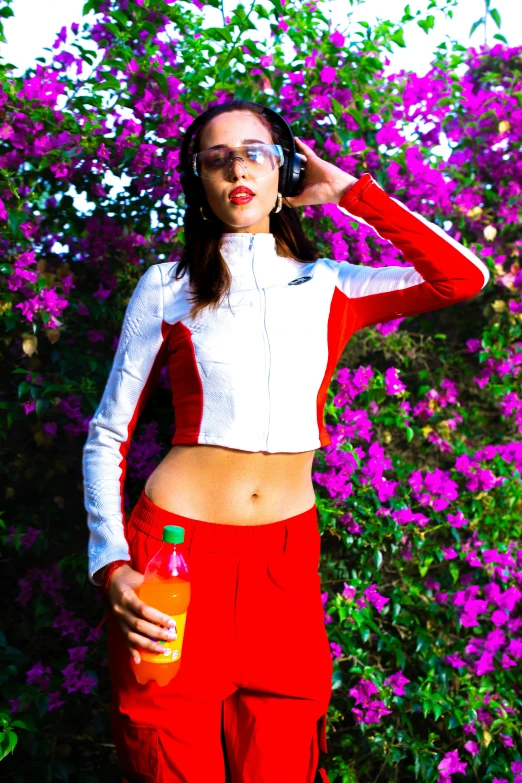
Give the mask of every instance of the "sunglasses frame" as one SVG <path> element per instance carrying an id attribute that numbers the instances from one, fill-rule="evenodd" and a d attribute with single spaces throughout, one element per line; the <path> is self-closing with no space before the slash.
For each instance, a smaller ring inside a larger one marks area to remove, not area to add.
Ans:
<path id="1" fill-rule="evenodd" d="M 257 142 L 255 143 L 247 144 L 232 148 L 226 148 L 230 150 L 236 150 L 248 147 L 258 147 L 263 146 L 272 148 L 278 157 L 278 169 L 284 164 L 284 149 L 281 144 L 265 143 L 261 144 Z M 220 178 L 210 177 L 202 177 L 197 171 L 197 166 L 196 159 L 199 152 L 197 153 L 193 153 L 192 158 L 192 168 L 194 175 L 202 179 L 216 180 Z M 233 156 L 228 163 L 228 170 L 226 174 L 224 174 L 223 179 L 227 177 L 230 172 L 230 167 L 233 160 L 239 157 L 243 166 L 248 172 L 248 168 L 243 159 L 239 156 Z M 205 152 L 208 150 L 203 150 L 201 152 Z"/>

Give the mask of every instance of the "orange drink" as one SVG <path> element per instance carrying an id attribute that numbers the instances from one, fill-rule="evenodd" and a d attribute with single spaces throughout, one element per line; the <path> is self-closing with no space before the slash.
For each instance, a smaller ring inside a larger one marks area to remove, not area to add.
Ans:
<path id="1" fill-rule="evenodd" d="M 161 549 L 148 561 L 144 574 L 144 579 L 137 594 L 145 603 L 172 617 L 176 623 L 177 639 L 169 641 L 161 639 L 154 640 L 163 647 L 163 652 L 156 653 L 139 647 L 141 662 L 137 665 L 131 657 L 131 664 L 137 680 L 143 685 L 152 679 L 162 686 L 166 685 L 178 673 L 181 663 L 182 649 L 187 613 L 191 591 L 188 564 L 181 550 L 184 539 L 184 527 L 166 524 L 163 530 Z"/>

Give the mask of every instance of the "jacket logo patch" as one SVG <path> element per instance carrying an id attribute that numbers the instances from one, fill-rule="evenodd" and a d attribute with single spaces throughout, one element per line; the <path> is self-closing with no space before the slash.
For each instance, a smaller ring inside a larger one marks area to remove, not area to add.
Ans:
<path id="1" fill-rule="evenodd" d="M 312 279 L 312 277 L 310 276 L 303 276 L 289 282 L 288 285 L 295 285 L 300 284 Z"/>

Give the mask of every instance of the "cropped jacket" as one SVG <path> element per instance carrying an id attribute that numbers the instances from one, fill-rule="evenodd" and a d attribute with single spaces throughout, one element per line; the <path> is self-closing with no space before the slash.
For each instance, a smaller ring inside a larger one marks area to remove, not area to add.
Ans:
<path id="1" fill-rule="evenodd" d="M 126 309 L 118 345 L 101 401 L 90 422 L 82 459 L 85 504 L 89 534 L 89 580 L 94 584 L 93 574 L 112 560 L 131 558 L 124 531 L 124 486 L 129 445 L 139 417 L 165 364 L 169 375 L 175 426 L 171 444 L 213 444 L 253 452 L 301 452 L 326 447 L 331 441 L 322 419 L 328 388 L 337 363 L 351 335 L 362 328 L 399 317 L 413 316 L 459 303 L 476 295 L 487 283 L 490 273 L 483 262 L 444 231 L 390 196 L 366 173 L 342 197 L 337 207 L 399 248 L 409 265 L 375 268 L 324 258 L 308 263 L 278 255 L 273 233 L 223 233 L 220 238 L 220 249 L 233 277 L 230 292 L 216 311 L 207 307 L 193 319 L 189 316 L 191 287 L 187 275 L 175 280 L 175 261 L 150 266 L 138 282 Z"/>

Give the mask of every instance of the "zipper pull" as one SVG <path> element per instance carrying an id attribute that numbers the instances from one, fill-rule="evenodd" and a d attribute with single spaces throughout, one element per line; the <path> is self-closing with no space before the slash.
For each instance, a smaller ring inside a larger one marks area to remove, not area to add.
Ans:
<path id="1" fill-rule="evenodd" d="M 250 239 L 249 251 L 251 251 L 253 246 L 254 239 L 254 235 L 252 235 Z"/>

